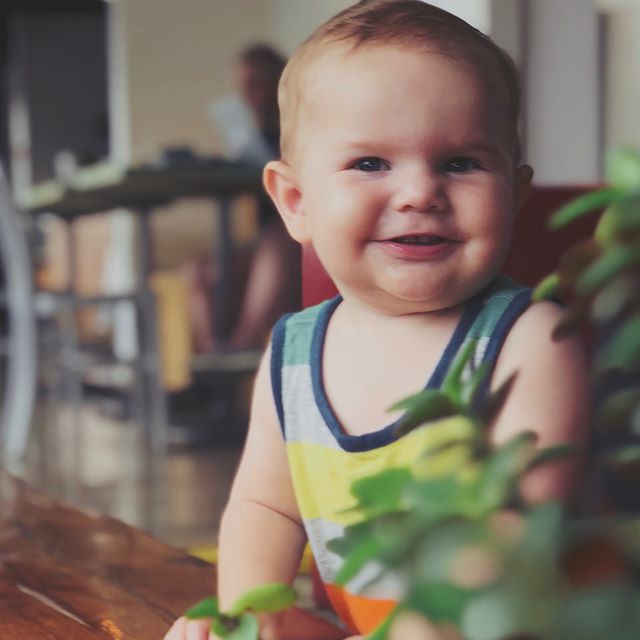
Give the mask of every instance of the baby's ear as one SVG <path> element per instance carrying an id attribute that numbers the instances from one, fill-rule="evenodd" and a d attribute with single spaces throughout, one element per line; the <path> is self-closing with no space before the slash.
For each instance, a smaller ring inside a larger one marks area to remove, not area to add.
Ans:
<path id="1" fill-rule="evenodd" d="M 291 237 L 302 244 L 310 242 L 310 237 L 307 218 L 302 205 L 302 193 L 299 186 L 295 170 L 289 165 L 279 160 L 268 162 L 263 171 L 263 185 L 276 206 Z"/>
<path id="2" fill-rule="evenodd" d="M 533 176 L 533 169 L 528 165 L 522 165 L 516 168 L 514 178 L 514 210 L 516 214 L 518 214 L 526 198 L 529 193 Z"/>

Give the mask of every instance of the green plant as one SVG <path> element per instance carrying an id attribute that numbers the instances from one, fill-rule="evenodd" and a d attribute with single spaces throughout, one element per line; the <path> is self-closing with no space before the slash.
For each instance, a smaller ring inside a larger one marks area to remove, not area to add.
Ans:
<path id="1" fill-rule="evenodd" d="M 253 589 L 240 596 L 228 611 L 224 612 L 220 611 L 217 597 L 209 597 L 195 604 L 184 614 L 189 619 L 211 619 L 210 631 L 227 640 L 258 640 L 259 632 L 258 620 L 255 614 L 275 612 L 288 608 L 294 603 L 296 596 L 292 588 L 287 585 L 279 583 L 270 583 Z"/>
<path id="2" fill-rule="evenodd" d="M 469 349 L 454 364 L 441 391 L 426 390 L 394 406 L 407 411 L 400 433 L 426 425 L 435 435 L 417 467 L 391 469 L 356 482 L 351 489 L 365 520 L 346 529 L 343 537 L 330 543 L 331 549 L 345 558 L 337 581 L 344 584 L 375 559 L 382 572 L 391 570 L 403 576 L 406 590 L 393 615 L 371 638 L 386 638 L 393 618 L 405 611 L 417 612 L 436 625 L 454 626 L 466 640 L 534 639 L 629 640 L 640 637 L 640 522 L 622 515 L 599 516 L 602 506 L 630 507 L 620 488 L 632 483 L 631 497 L 639 497 L 640 437 L 640 231 L 640 153 L 624 149 L 609 156 L 607 166 L 611 186 L 580 198 L 559 211 L 550 222 L 556 228 L 604 207 L 593 238 L 569 250 L 556 271 L 536 288 L 535 297 L 560 296 L 569 302 L 555 333 L 557 339 L 588 324 L 594 345 L 593 376 L 597 407 L 595 425 L 600 452 L 592 461 L 598 493 L 590 492 L 582 510 L 571 514 L 557 503 L 528 507 L 519 496 L 519 479 L 532 467 L 570 453 L 564 446 L 535 452 L 534 435 L 525 432 L 499 448 L 489 445 L 484 426 L 500 408 L 510 384 L 493 394 L 478 408 L 476 393 L 484 372 L 480 371 L 465 383 L 461 377 Z"/>
<path id="3" fill-rule="evenodd" d="M 593 460 L 592 469 L 597 478 L 592 484 L 598 488 L 600 497 L 617 508 L 637 512 L 640 508 L 640 336 L 640 183 L 640 152 L 624 148 L 607 157 L 607 173 L 611 186 L 586 195 L 558 211 L 551 220 L 551 228 L 559 228 L 582 216 L 595 214 L 602 206 L 607 207 L 600 216 L 593 239 L 585 241 L 569 250 L 562 259 L 556 272 L 544 280 L 534 292 L 534 297 L 541 298 L 554 295 L 570 300 L 563 319 L 556 329 L 556 336 L 560 337 L 585 324 L 589 327 L 594 348 L 592 369 L 594 390 L 597 403 L 594 425 L 598 455 Z"/>

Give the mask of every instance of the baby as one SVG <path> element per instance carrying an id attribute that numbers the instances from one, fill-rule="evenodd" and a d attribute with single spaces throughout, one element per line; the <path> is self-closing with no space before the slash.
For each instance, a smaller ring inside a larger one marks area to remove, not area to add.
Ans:
<path id="1" fill-rule="evenodd" d="M 364 0 L 327 21 L 295 52 L 281 79 L 279 97 L 282 122 L 282 159 L 266 165 L 263 180 L 293 239 L 313 246 L 341 296 L 279 320 L 257 376 L 248 439 L 221 527 L 218 589 L 223 609 L 245 590 L 270 581 L 292 582 L 304 545 L 309 539 L 322 578 L 338 615 L 352 634 L 370 633 L 391 610 L 399 588 L 388 578 L 368 587 L 358 578 L 341 589 L 332 582 L 341 561 L 324 546 L 352 523 L 350 486 L 353 480 L 393 465 L 409 465 L 420 455 L 426 426 L 398 439 L 387 407 L 425 386 L 438 388 L 454 356 L 468 339 L 477 339 L 472 363 L 491 362 L 491 388 L 497 387 L 516 371 L 518 376 L 502 412 L 491 427 L 491 437 L 497 444 L 528 428 L 538 432 L 540 446 L 583 440 L 587 416 L 588 383 L 583 353 L 577 338 L 554 343 L 550 336 L 561 312 L 553 303 L 530 303 L 530 291 L 499 274 L 517 213 L 529 189 L 533 169 L 520 164 L 517 125 L 519 96 L 517 74 L 511 59 L 488 38 L 457 17 L 418 0 Z M 262 638 L 339 638 L 348 634 L 321 624 L 309 624 L 296 611 L 263 617 Z M 523 493 L 531 501 L 565 497 L 576 467 L 565 463 L 539 469 L 524 479 Z M 206 639 L 208 630 L 201 622 L 176 621 L 167 639 Z"/>

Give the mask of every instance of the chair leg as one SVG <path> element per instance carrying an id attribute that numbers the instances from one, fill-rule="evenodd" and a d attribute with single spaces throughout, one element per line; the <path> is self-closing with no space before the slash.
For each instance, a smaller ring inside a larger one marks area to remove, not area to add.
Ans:
<path id="1" fill-rule="evenodd" d="M 0 260 L 5 273 L 6 282 L 5 286 L 8 315 L 8 352 L 5 397 L 0 408 L 0 435 L 3 439 L 5 464 L 10 468 L 16 468 L 22 462 L 27 447 L 34 407 L 36 383 L 36 334 L 33 304 L 33 289 L 31 265 L 24 232 L 14 207 L 4 175 L 0 168 Z"/>

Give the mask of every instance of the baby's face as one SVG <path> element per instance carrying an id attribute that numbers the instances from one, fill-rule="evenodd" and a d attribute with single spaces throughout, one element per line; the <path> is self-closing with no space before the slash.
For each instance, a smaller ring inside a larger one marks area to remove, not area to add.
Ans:
<path id="1" fill-rule="evenodd" d="M 305 219 L 305 231 L 299 240 L 312 242 L 320 258 L 346 300 L 351 298 L 370 308 L 393 314 L 414 313 L 444 309 L 457 305 L 479 291 L 498 272 L 508 248 L 516 206 L 530 179 L 529 168 L 514 168 L 514 139 L 507 126 L 506 96 L 499 83 L 477 76 L 470 67 L 438 55 L 394 46 L 366 46 L 349 53 L 334 50 L 313 64 L 305 85 L 291 163 L 295 170 L 301 195 L 300 209 Z"/>

